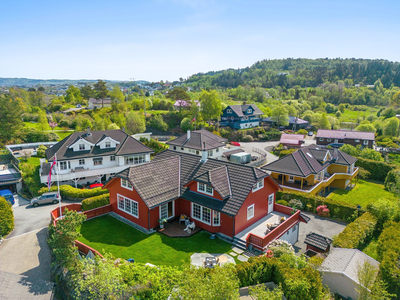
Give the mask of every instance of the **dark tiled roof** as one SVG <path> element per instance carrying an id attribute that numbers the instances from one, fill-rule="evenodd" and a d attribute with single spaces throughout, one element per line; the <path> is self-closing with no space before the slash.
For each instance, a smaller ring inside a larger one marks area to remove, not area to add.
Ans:
<path id="1" fill-rule="evenodd" d="M 57 153 L 57 161 L 84 158 L 103 156 L 114 155 L 141 154 L 139 153 L 154 153 L 154 151 L 133 138 L 122 130 L 105 130 L 103 131 L 91 131 L 89 135 L 87 132 L 75 132 L 65 138 L 50 148 L 46 150 L 46 157 L 48 161 L 53 160 L 55 153 Z M 110 148 L 102 149 L 98 146 L 93 146 L 91 150 L 74 152 L 74 151 L 68 147 L 82 139 L 95 145 L 106 137 L 110 137 L 114 140 L 119 142 L 116 148 Z"/>
<path id="2" fill-rule="evenodd" d="M 331 164 L 351 165 L 357 161 L 357 159 L 337 149 L 323 149 L 315 145 L 311 145 L 300 149 L 295 152 L 285 156 L 280 159 L 269 164 L 261 168 L 261 169 L 279 173 L 283 173 L 302 177 L 306 177 L 312 174 L 317 174 L 327 167 Z M 328 151 L 330 154 L 330 160 L 329 160 L 323 164 L 322 163 Z"/>
<path id="3" fill-rule="evenodd" d="M 208 207 L 232 216 L 236 215 L 257 180 L 264 177 L 268 177 L 267 173 L 261 170 L 251 167 L 219 160 L 215 159 L 209 159 L 204 163 L 200 162 L 200 157 L 196 155 L 187 153 L 182 153 L 170 150 L 166 150 L 156 155 L 151 162 L 142 165 L 134 166 L 117 174 L 117 177 L 129 178 L 132 184 L 141 196 L 149 208 L 151 208 L 170 200 L 178 198 L 178 189 L 182 198 Z M 198 178 L 211 183 L 216 190 L 223 197 L 229 194 L 223 201 L 211 198 L 188 190 L 185 185 Z M 180 175 L 180 182 L 176 175 L 178 171 Z M 224 179 L 226 173 L 228 179 Z M 164 182 L 168 180 L 168 185 Z M 230 185 L 230 193 L 228 191 Z M 169 187 L 162 187 L 166 185 Z"/>
<path id="4" fill-rule="evenodd" d="M 263 115 L 264 113 L 254 104 L 246 104 L 244 105 L 229 105 L 228 108 L 231 108 L 234 113 L 239 117 L 242 117 L 246 115 L 248 116 L 253 115 Z M 245 114 L 248 108 L 252 108 L 253 112 L 252 114 Z"/>
<path id="5" fill-rule="evenodd" d="M 319 249 L 325 251 L 332 242 L 332 240 L 328 238 L 318 234 L 311 232 L 310 233 L 306 235 L 306 237 L 304 243 Z"/>
<path id="6" fill-rule="evenodd" d="M 173 140 L 166 143 L 173 146 L 185 147 L 196 150 L 200 151 L 205 150 L 210 150 L 218 148 L 224 146 L 228 140 L 212 133 L 206 130 L 200 130 L 196 131 L 190 131 L 190 139 L 187 139 L 187 133 Z"/>
<path id="7" fill-rule="evenodd" d="M 333 130 L 319 129 L 317 133 L 316 138 L 321 138 L 342 139 L 346 139 L 344 138 L 351 139 L 372 140 L 375 140 L 375 133 L 373 132 L 350 131 L 342 130 Z"/>

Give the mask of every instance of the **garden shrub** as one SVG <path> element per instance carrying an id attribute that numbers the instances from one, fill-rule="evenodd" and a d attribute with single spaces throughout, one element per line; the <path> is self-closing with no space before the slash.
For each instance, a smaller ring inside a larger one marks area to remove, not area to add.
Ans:
<path id="1" fill-rule="evenodd" d="M 371 173 L 370 178 L 370 179 L 378 181 L 385 181 L 385 179 L 388 173 L 392 170 L 396 169 L 397 167 L 396 165 L 390 164 L 384 162 L 376 161 L 371 160 L 358 157 L 357 159 L 358 159 L 356 163 L 355 164 L 356 167 L 361 167 Z"/>
<path id="2" fill-rule="evenodd" d="M 319 205 L 326 205 L 330 212 L 330 218 L 337 218 L 343 220 L 347 222 L 354 219 L 354 213 L 358 214 L 357 206 L 338 200 L 329 198 L 325 198 L 317 195 L 307 195 L 303 193 L 289 192 L 277 192 L 277 199 L 283 199 L 287 201 L 294 199 L 300 200 L 303 205 L 303 209 L 302 210 L 310 212 L 315 213 L 316 209 Z"/>
<path id="3" fill-rule="evenodd" d="M 382 278 L 388 285 L 388 292 L 400 295 L 400 266 L 398 262 L 400 255 L 400 223 L 390 221 L 385 224 L 384 229 L 381 234 L 378 241 L 377 250 L 378 260 L 381 262 L 380 267 L 380 273 Z"/>
<path id="4" fill-rule="evenodd" d="M 60 188 L 60 193 L 62 197 L 77 198 L 87 198 L 101 195 L 109 193 L 107 189 L 102 189 L 101 187 L 92 189 L 81 189 L 75 188 L 69 185 L 61 185 Z M 38 192 L 40 196 L 42 194 L 49 191 L 47 187 L 43 187 Z M 57 186 L 52 186 L 50 190 L 53 191 L 57 191 Z"/>
<path id="5" fill-rule="evenodd" d="M 236 270 L 238 278 L 240 283 L 240 287 L 243 287 L 267 282 L 272 281 L 278 262 L 277 259 L 272 259 L 264 256 L 262 257 L 252 257 L 246 262 L 236 265 Z"/>
<path id="6" fill-rule="evenodd" d="M 4 197 L 0 197 L 0 237 L 8 235 L 14 228 L 14 219 L 12 207 L 9 202 L 6 201 Z"/>
<path id="7" fill-rule="evenodd" d="M 106 194 L 105 194 L 88 198 L 82 201 L 82 211 L 85 211 L 108 205 L 109 203 L 110 205 L 110 194 L 108 193 Z"/>
<path id="8" fill-rule="evenodd" d="M 289 206 L 289 203 L 285 200 L 280 200 L 276 201 L 276 203 L 281 205 L 288 206 Z"/>
<path id="9" fill-rule="evenodd" d="M 41 158 L 44 158 L 45 156 L 45 152 L 47 148 L 46 146 L 42 145 L 40 145 L 37 150 L 37 156 Z"/>
<path id="10" fill-rule="evenodd" d="M 300 129 L 295 133 L 298 134 L 303 134 L 305 137 L 308 133 L 309 132 L 305 129 Z"/>
<path id="11" fill-rule="evenodd" d="M 289 150 L 284 150 L 280 151 L 279 156 L 279 158 L 281 158 L 294 152 L 298 150 L 296 149 L 287 149 Z"/>
<path id="12" fill-rule="evenodd" d="M 389 172 L 388 173 L 385 179 L 384 183 L 385 189 L 391 192 L 395 193 L 400 194 L 400 169 L 394 169 Z"/>
<path id="13" fill-rule="evenodd" d="M 296 199 L 291 199 L 289 202 L 289 206 L 296 209 L 302 210 L 304 206 L 302 202 L 300 200 Z"/>
<path id="14" fill-rule="evenodd" d="M 150 141 L 145 138 L 141 138 L 140 141 L 142 143 L 148 147 L 154 150 L 154 154 L 158 154 L 158 153 L 163 151 L 167 149 L 168 149 L 168 145 L 161 143 L 153 139 L 150 139 Z"/>
<path id="15" fill-rule="evenodd" d="M 346 227 L 333 241 L 333 245 L 336 247 L 355 249 L 358 249 L 364 245 L 369 242 L 373 235 L 376 227 L 377 222 L 377 218 L 368 212 L 367 212 L 348 225 Z"/>
<path id="16" fill-rule="evenodd" d="M 362 179 L 366 179 L 370 178 L 371 174 L 370 172 L 361 167 L 359 167 L 358 176 Z"/>
<path id="17" fill-rule="evenodd" d="M 254 138 L 250 135 L 245 135 L 242 140 L 244 142 L 253 142 L 254 140 Z"/>

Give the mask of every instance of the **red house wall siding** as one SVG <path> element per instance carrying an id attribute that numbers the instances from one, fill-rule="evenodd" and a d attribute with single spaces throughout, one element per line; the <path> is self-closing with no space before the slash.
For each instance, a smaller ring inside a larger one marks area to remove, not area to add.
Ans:
<path id="1" fill-rule="evenodd" d="M 255 192 L 250 191 L 250 192 L 239 211 L 235 218 L 235 235 L 262 218 L 268 214 L 268 196 L 274 192 L 274 203 L 276 197 L 277 187 L 271 183 L 269 178 L 264 178 L 264 187 L 261 189 Z M 248 220 L 247 219 L 247 207 L 254 204 L 254 217 Z"/>
<path id="2" fill-rule="evenodd" d="M 112 211 L 133 222 L 147 229 L 148 229 L 148 209 L 146 205 L 142 200 L 137 192 L 133 189 L 132 191 L 125 188 L 121 186 L 121 178 L 116 178 L 110 182 L 107 186 L 110 192 L 110 202 L 112 209 Z M 138 207 L 139 219 L 119 209 L 118 208 L 117 197 L 117 193 L 130 199 L 138 202 Z"/>

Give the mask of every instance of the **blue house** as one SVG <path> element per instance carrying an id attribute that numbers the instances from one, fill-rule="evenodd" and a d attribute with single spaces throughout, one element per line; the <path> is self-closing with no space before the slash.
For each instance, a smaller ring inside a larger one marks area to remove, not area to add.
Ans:
<path id="1" fill-rule="evenodd" d="M 243 105 L 229 105 L 223 112 L 221 119 L 220 126 L 228 126 L 234 129 L 240 129 L 256 127 L 260 125 L 260 118 L 264 113 L 254 104 L 245 104 Z"/>

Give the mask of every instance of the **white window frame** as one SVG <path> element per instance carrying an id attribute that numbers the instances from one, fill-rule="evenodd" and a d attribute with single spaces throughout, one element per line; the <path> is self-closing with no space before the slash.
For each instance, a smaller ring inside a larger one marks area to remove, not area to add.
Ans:
<path id="1" fill-rule="evenodd" d="M 361 141 L 358 139 L 356 139 L 355 142 L 358 143 Z"/>
<path id="2" fill-rule="evenodd" d="M 121 187 L 123 187 L 124 188 L 132 191 L 133 189 L 133 187 L 129 181 L 130 180 L 128 180 L 121 178 Z"/>
<path id="3" fill-rule="evenodd" d="M 193 219 L 203 223 L 211 226 L 212 218 L 213 220 L 213 215 L 212 210 L 208 208 L 192 202 L 191 211 L 191 216 Z M 195 205 L 196 207 L 197 205 L 200 209 L 200 218 L 196 217 L 193 213 Z M 207 210 L 209 210 L 210 214 L 210 221 L 208 222 L 204 220 L 205 214 L 204 212 Z"/>
<path id="4" fill-rule="evenodd" d="M 79 159 L 79 163 L 80 167 L 81 165 L 85 165 L 85 159 Z"/>
<path id="5" fill-rule="evenodd" d="M 66 170 L 71 169 L 70 162 L 68 161 L 63 161 L 59 162 L 59 169 L 62 170 Z"/>
<path id="6" fill-rule="evenodd" d="M 125 161 L 125 165 L 136 165 L 141 164 L 146 162 L 146 157 L 143 153 L 143 155 L 137 155 L 125 156 L 124 163 Z"/>
<path id="7" fill-rule="evenodd" d="M 252 113 L 252 109 L 247 109 L 247 113 Z"/>
<path id="8" fill-rule="evenodd" d="M 167 219 L 170 219 L 175 217 L 175 208 L 174 199 L 172 202 L 172 216 L 168 217 L 168 207 L 169 202 L 163 204 L 159 206 L 159 217 L 160 219 L 164 219 L 163 217 L 162 218 L 161 211 L 162 213 L 162 208 L 160 208 L 164 205 L 166 205 L 167 207 L 167 217 L 165 219 Z"/>
<path id="9" fill-rule="evenodd" d="M 139 218 L 139 207 L 138 202 L 127 197 L 119 194 L 117 194 L 117 205 L 118 209 L 126 213 L 135 217 L 135 218 Z M 127 201 L 130 205 L 130 211 L 128 211 L 125 209 Z M 136 207 L 137 214 L 134 214 L 133 211 L 133 207 Z M 123 202 L 119 202 L 122 200 L 123 200 Z M 121 199 L 122 198 L 124 199 Z"/>
<path id="10" fill-rule="evenodd" d="M 111 142 L 110 141 L 106 141 L 105 144 L 105 148 L 111 148 Z"/>
<path id="11" fill-rule="evenodd" d="M 221 220 L 220 212 L 214 211 L 212 211 L 213 221 L 213 226 L 220 226 Z"/>
<path id="12" fill-rule="evenodd" d="M 247 207 L 247 221 L 253 218 L 254 216 L 254 209 L 255 205 L 253 204 Z M 249 211 L 250 209 L 251 214 L 249 217 Z"/>
<path id="13" fill-rule="evenodd" d="M 259 180 L 258 180 L 254 186 L 253 187 L 252 192 L 255 192 L 263 188 L 264 186 L 264 178 L 263 178 Z"/>
<path id="14" fill-rule="evenodd" d="M 288 182 L 294 182 L 294 176 L 293 175 L 289 175 Z"/>
<path id="15" fill-rule="evenodd" d="M 213 150 L 209 150 L 208 153 L 208 157 L 211 157 L 213 154 Z"/>
<path id="16" fill-rule="evenodd" d="M 78 148 L 79 146 L 79 151 L 83 151 L 86 150 L 86 145 L 83 143 L 79 144 Z"/>
<path id="17" fill-rule="evenodd" d="M 327 142 L 331 142 L 331 139 L 329 138 L 328 137 Z"/>
<path id="18" fill-rule="evenodd" d="M 103 165 L 103 160 L 101 159 L 102 160 L 98 159 L 93 159 L 93 165 L 96 166 Z"/>
<path id="19" fill-rule="evenodd" d="M 116 161 L 116 157 L 114 156 L 110 156 L 110 161 Z"/>
<path id="20" fill-rule="evenodd" d="M 368 142 L 368 140 L 364 140 L 363 143 L 363 145 L 368 145 L 369 140 Z"/>
<path id="21" fill-rule="evenodd" d="M 319 141 L 324 141 L 324 138 L 319 138 Z"/>
<path id="22" fill-rule="evenodd" d="M 232 113 L 232 109 L 227 109 L 227 113 Z"/>
<path id="23" fill-rule="evenodd" d="M 203 193 L 208 195 L 213 196 L 213 193 L 214 189 L 210 185 L 198 182 L 197 183 L 197 188 L 198 192 Z M 207 187 L 211 188 L 211 193 L 207 191 Z M 203 190 L 199 187 L 204 186 L 204 189 Z"/>
<path id="24" fill-rule="evenodd" d="M 321 172 L 317 174 L 317 181 L 321 181 L 321 174 L 322 176 Z"/>
<path id="25" fill-rule="evenodd" d="M 216 152 L 219 152 L 219 148 L 218 149 L 217 147 Z"/>

